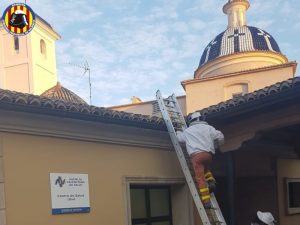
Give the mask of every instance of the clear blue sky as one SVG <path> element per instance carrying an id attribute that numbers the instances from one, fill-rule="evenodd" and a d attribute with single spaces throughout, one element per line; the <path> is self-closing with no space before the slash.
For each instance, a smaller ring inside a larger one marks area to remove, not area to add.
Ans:
<path id="1" fill-rule="evenodd" d="M 156 89 L 160 89 L 167 95 L 174 92 L 179 95 L 184 94 L 180 81 L 192 78 L 200 60 L 201 55 L 206 45 L 218 34 L 226 29 L 227 23 L 227 17 L 222 11 L 222 7 L 227 0 L 62 0 L 27 0 L 27 4 L 38 14 L 51 24 L 61 35 L 62 39 L 57 42 L 57 66 L 59 79 L 64 86 L 70 89 L 88 101 L 89 92 L 87 76 L 82 76 L 83 71 L 66 63 L 83 64 L 86 59 L 90 64 L 92 80 L 92 104 L 99 106 L 105 106 L 130 103 L 130 98 L 134 95 L 139 97 L 143 100 L 150 100 L 154 98 Z M 300 61 L 300 0 L 250 0 L 251 6 L 247 14 L 248 25 L 259 27 L 269 32 L 277 41 L 283 53 L 292 61 Z M 1 0 L 0 5 L 1 14 L 9 4 L 25 1 L 17 1 Z"/>

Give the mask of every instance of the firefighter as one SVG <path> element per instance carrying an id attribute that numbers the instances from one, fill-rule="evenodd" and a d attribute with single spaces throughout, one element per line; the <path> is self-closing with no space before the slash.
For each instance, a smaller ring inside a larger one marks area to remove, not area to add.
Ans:
<path id="1" fill-rule="evenodd" d="M 270 212 L 263 212 L 259 211 L 257 212 L 255 217 L 251 223 L 251 225 L 274 225 L 274 222 L 276 222 L 273 216 Z"/>
<path id="2" fill-rule="evenodd" d="M 204 119 L 199 112 L 195 112 L 189 117 L 188 121 L 189 127 L 182 132 L 177 130 L 177 135 L 179 142 L 186 144 L 186 148 L 191 160 L 195 174 L 196 179 L 200 193 L 201 200 L 205 208 L 211 208 L 210 193 L 214 191 L 216 183 L 215 179 L 209 169 L 209 165 L 211 164 L 213 154 L 215 154 L 215 149 L 219 147 L 224 141 L 224 136 L 221 131 L 216 130 L 215 128 L 207 124 Z"/>

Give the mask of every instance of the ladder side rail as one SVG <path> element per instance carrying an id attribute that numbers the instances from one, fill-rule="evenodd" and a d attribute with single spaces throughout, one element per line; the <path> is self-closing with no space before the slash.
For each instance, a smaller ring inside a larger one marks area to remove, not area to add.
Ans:
<path id="1" fill-rule="evenodd" d="M 175 107 L 179 113 L 180 117 L 182 121 L 182 125 L 183 124 L 186 126 L 182 128 L 184 129 L 188 128 L 187 127 L 185 120 L 180 107 L 179 105 L 176 97 L 174 93 L 171 97 L 175 104 Z M 214 193 L 211 193 L 211 202 L 214 209 L 220 209 L 220 208 L 215 196 Z M 215 211 L 218 221 L 221 221 L 221 223 L 226 224 L 226 222 L 221 211 L 222 210 L 217 210 Z"/>
<path id="2" fill-rule="evenodd" d="M 183 124 L 182 130 L 183 128 L 183 130 L 187 128 L 187 125 L 184 117 L 182 113 L 182 111 L 180 107 L 176 97 L 175 94 L 171 94 L 173 95 L 171 96 L 173 101 L 174 101 L 175 105 L 175 107 L 177 111 L 179 114 L 181 120 Z"/>
<path id="3" fill-rule="evenodd" d="M 213 208 L 220 209 L 215 211 L 217 212 L 215 212 L 219 222 L 220 220 L 222 224 L 226 225 L 226 222 L 219 206 L 218 201 L 217 201 L 215 196 L 214 193 L 211 193 L 211 201 Z"/>
<path id="4" fill-rule="evenodd" d="M 166 124 L 173 144 L 178 158 L 183 171 L 188 185 L 194 201 L 199 214 L 201 218 L 204 225 L 211 225 L 211 224 L 199 196 L 198 190 L 197 190 L 192 177 L 188 166 L 186 162 L 185 157 L 182 150 L 177 138 L 176 133 L 170 118 L 168 114 L 166 106 L 164 105 L 164 101 L 159 91 L 157 91 L 156 97 L 161 110 L 161 112 Z"/>

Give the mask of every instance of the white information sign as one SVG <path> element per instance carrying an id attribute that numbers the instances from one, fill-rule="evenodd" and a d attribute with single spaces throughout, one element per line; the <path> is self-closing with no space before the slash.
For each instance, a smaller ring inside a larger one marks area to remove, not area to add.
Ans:
<path id="1" fill-rule="evenodd" d="M 52 202 L 52 214 L 78 213 L 85 213 L 90 212 L 89 189 L 88 174 L 78 174 L 56 173 L 50 173 L 51 198 Z"/>

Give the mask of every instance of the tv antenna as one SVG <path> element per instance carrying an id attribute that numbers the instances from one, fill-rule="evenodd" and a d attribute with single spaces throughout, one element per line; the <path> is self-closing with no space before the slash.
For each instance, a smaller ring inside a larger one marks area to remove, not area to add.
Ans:
<path id="1" fill-rule="evenodd" d="M 76 64 L 70 63 L 68 63 L 68 64 L 78 68 L 80 68 L 84 70 L 83 75 L 82 73 L 83 77 L 86 73 L 88 73 L 89 85 L 89 94 L 90 106 L 92 103 L 92 88 L 91 81 L 90 72 L 90 68 L 87 60 L 86 60 L 83 65 Z"/>

